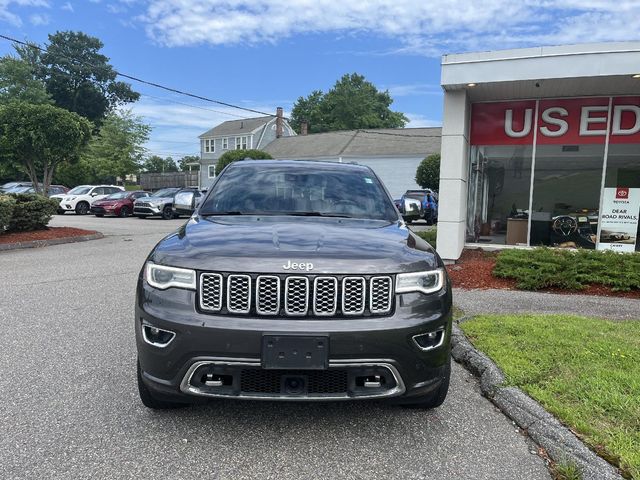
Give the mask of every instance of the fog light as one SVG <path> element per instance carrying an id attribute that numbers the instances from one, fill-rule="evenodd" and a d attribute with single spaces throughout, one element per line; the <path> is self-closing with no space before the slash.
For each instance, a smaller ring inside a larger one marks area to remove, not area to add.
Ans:
<path id="1" fill-rule="evenodd" d="M 420 349 L 424 351 L 431 350 L 439 347 L 443 344 L 445 336 L 445 331 L 444 327 L 440 327 L 440 328 L 434 331 L 423 334 L 413 336 L 413 340 Z"/>
<path id="2" fill-rule="evenodd" d="M 162 348 L 166 347 L 175 337 L 175 332 L 158 328 L 147 324 L 142 324 L 142 330 L 143 338 L 145 342 L 151 345 Z"/>

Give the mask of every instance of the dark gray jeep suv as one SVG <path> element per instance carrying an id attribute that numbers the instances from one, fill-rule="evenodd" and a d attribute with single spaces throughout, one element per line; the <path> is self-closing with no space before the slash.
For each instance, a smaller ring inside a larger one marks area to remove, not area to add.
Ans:
<path id="1" fill-rule="evenodd" d="M 217 397 L 278 400 L 307 400 L 388 399 L 404 404 L 435 407 L 444 402 L 450 378 L 451 288 L 443 263 L 431 246 L 407 229 L 385 188 L 369 167 L 327 162 L 248 160 L 232 163 L 219 175 L 192 218 L 176 232 L 163 239 L 151 252 L 138 279 L 135 322 L 138 356 L 138 384 L 142 403 L 151 408 L 168 408 Z"/>

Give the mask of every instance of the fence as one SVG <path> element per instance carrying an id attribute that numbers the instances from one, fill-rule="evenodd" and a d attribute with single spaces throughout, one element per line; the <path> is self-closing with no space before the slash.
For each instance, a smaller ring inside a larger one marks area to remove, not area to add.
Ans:
<path id="1" fill-rule="evenodd" d="M 185 172 L 150 173 L 144 173 L 140 174 L 140 185 L 143 190 L 156 190 L 169 187 L 195 187 L 199 186 L 199 172 L 197 171 Z"/>

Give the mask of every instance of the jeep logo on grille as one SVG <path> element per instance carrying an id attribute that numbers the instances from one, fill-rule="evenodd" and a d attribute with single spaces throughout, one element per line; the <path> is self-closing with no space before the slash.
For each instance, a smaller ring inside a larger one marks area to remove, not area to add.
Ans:
<path id="1" fill-rule="evenodd" d="M 283 265 L 282 268 L 286 270 L 302 270 L 311 271 L 314 267 L 312 263 L 310 262 L 291 262 L 291 260 L 288 260 L 287 264 Z"/>

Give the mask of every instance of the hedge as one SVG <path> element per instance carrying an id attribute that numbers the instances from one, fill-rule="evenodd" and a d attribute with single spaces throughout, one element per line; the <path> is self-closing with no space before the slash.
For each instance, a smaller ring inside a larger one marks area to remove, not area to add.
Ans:
<path id="1" fill-rule="evenodd" d="M 516 279 L 518 289 L 535 290 L 553 287 L 576 290 L 580 290 L 592 284 L 598 284 L 610 287 L 615 291 L 627 291 L 640 288 L 640 253 L 619 253 L 610 251 L 580 250 L 567 250 L 544 248 L 537 248 L 530 250 L 509 249 L 499 253 L 493 272 L 493 276 Z"/>
<path id="2" fill-rule="evenodd" d="M 56 201 L 37 194 L 11 194 L 15 202 L 12 218 L 9 222 L 8 231 L 24 231 L 44 229 L 58 209 Z"/>
<path id="3" fill-rule="evenodd" d="M 433 229 L 426 231 L 413 232 L 415 233 L 420 237 L 426 241 L 435 249 L 437 248 L 437 229 Z"/>
<path id="4" fill-rule="evenodd" d="M 16 202 L 15 198 L 8 195 L 0 195 L 0 233 L 1 233 L 8 229 L 10 222 L 12 218 Z"/>

